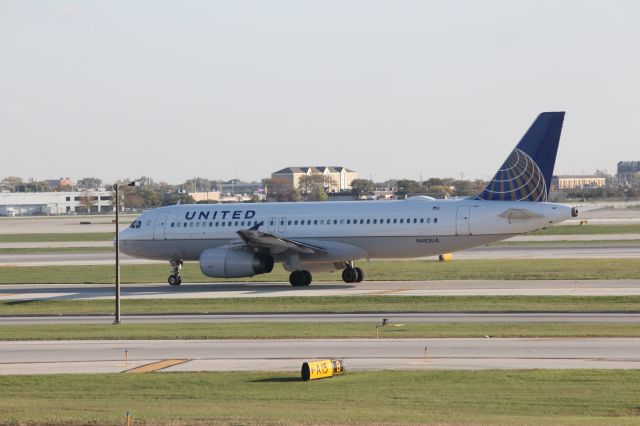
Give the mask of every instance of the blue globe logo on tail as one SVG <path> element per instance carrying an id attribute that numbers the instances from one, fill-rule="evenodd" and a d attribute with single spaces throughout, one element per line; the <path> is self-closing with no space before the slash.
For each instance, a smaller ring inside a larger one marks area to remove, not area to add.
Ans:
<path id="1" fill-rule="evenodd" d="M 502 165 L 490 183 L 483 191 L 478 198 L 486 200 L 494 200 L 543 201 L 547 201 L 547 186 L 543 175 L 540 169 L 530 156 L 524 152 L 516 148 Z"/>
<path id="2" fill-rule="evenodd" d="M 543 202 L 547 200 L 564 118 L 564 112 L 543 112 L 536 119 L 506 160 L 486 187 L 475 199 L 498 201 L 522 201 Z"/>

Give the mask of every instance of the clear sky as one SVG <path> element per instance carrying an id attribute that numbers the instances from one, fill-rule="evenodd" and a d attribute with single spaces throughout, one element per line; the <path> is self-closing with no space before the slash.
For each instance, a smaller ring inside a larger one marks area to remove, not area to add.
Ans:
<path id="1" fill-rule="evenodd" d="M 460 1 L 239 0 L 217 1 L 60 1 L 0 0 L 0 177 L 15 175 L 27 178 L 96 177 L 108 180 L 145 175 L 177 184 L 191 177 L 260 179 L 283 167 L 298 165 L 344 165 L 378 181 L 390 178 L 446 177 L 490 178 L 539 112 L 547 110 L 567 110 L 555 172 L 560 175 L 605 169 L 613 173 L 619 160 L 640 160 L 640 0 Z"/>

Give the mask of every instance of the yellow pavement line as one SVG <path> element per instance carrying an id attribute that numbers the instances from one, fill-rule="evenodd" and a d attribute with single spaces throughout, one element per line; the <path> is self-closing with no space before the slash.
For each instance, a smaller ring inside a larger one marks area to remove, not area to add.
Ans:
<path id="1" fill-rule="evenodd" d="M 176 365 L 182 364 L 191 360 L 187 359 L 168 359 L 144 365 L 128 370 L 124 371 L 124 373 L 143 373 L 152 372 L 160 370 Z"/>
<path id="2" fill-rule="evenodd" d="M 374 291 L 369 294 L 373 295 L 377 295 L 390 294 L 404 292 L 408 291 L 410 289 L 388 289 L 390 290 L 386 290 Z"/>

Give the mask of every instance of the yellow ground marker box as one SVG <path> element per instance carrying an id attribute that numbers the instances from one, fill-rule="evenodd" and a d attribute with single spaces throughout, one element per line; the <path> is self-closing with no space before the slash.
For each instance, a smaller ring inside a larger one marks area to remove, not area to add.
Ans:
<path id="1" fill-rule="evenodd" d="M 439 254 L 439 261 L 449 261 L 453 260 L 453 255 L 454 254 L 450 253 Z"/>
<path id="2" fill-rule="evenodd" d="M 342 359 L 328 359 L 322 360 L 309 361 L 302 364 L 301 375 L 303 380 L 312 380 L 332 377 L 337 375 L 341 375 L 345 373 L 344 363 Z"/>

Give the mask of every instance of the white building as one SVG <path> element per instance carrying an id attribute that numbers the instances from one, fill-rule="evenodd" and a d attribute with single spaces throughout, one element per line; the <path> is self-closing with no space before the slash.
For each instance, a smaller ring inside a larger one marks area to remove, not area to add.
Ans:
<path id="1" fill-rule="evenodd" d="M 605 177 L 590 175 L 586 176 L 582 175 L 560 175 L 558 176 L 552 176 L 551 187 L 552 190 L 562 190 L 583 189 L 587 189 L 604 187 L 606 183 Z"/>
<path id="2" fill-rule="evenodd" d="M 111 192 L 102 190 L 82 192 L 50 192 L 28 193 L 0 193 L 0 216 L 35 215 L 52 215 L 82 213 L 89 212 L 96 213 L 110 211 L 114 210 L 111 204 L 112 195 Z"/>
<path id="3" fill-rule="evenodd" d="M 304 167 L 288 167 L 279 171 L 272 173 L 272 180 L 279 181 L 290 188 L 295 189 L 299 188 L 299 181 L 301 176 L 322 175 L 332 179 L 329 187 L 325 188 L 328 192 L 334 192 L 351 191 L 351 182 L 359 177 L 356 171 L 340 166 L 322 166 L 310 167 L 306 166 Z"/>

